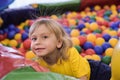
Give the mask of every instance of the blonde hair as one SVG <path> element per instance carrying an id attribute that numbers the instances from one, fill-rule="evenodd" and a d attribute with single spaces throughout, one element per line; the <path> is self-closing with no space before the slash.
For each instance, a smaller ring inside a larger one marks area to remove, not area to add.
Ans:
<path id="1" fill-rule="evenodd" d="M 29 30 L 29 38 L 31 36 L 35 29 L 37 29 L 39 26 L 40 25 L 44 24 L 51 32 L 53 32 L 58 40 L 62 40 L 63 43 L 61 48 L 59 50 L 58 48 L 59 51 L 59 55 L 60 53 L 59 57 L 64 60 L 66 60 L 68 57 L 66 54 L 69 48 L 71 48 L 73 45 L 71 40 L 69 36 L 64 30 L 61 24 L 60 24 L 56 21 L 52 19 L 41 18 L 43 19 L 36 20 L 31 26 Z"/>

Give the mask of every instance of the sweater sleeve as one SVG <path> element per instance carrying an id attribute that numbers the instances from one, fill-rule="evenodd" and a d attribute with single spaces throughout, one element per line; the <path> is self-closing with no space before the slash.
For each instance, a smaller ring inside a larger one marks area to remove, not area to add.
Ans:
<path id="1" fill-rule="evenodd" d="M 90 68 L 89 64 L 87 60 L 81 56 L 75 48 L 71 48 L 73 49 L 69 50 L 69 55 L 70 59 L 69 57 L 70 63 L 70 65 L 73 73 L 75 77 L 79 78 L 86 75 L 89 79 L 90 75 Z"/>

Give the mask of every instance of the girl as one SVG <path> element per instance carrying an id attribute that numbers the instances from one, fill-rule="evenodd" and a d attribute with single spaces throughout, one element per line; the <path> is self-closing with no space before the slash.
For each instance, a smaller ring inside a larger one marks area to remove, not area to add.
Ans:
<path id="1" fill-rule="evenodd" d="M 59 23 L 51 19 L 41 19 L 36 21 L 31 25 L 29 33 L 29 36 L 31 40 L 31 50 L 37 55 L 38 59 L 38 63 L 42 66 L 48 68 L 50 71 L 66 75 L 75 77 L 80 79 L 81 80 L 89 80 L 90 76 L 90 67 L 88 61 L 81 56 L 80 56 L 78 52 L 73 46 L 72 41 L 71 41 L 69 36 L 66 33 L 62 27 Z"/>

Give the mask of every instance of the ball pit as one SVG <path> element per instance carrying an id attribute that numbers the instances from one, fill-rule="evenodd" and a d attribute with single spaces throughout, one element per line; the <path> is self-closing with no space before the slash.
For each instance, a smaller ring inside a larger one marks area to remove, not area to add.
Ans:
<path id="1" fill-rule="evenodd" d="M 82 56 L 88 59 L 91 59 L 104 62 L 104 63 L 109 65 L 111 63 L 111 59 L 113 54 L 114 47 L 115 47 L 118 41 L 118 37 L 120 37 L 120 28 L 119 30 L 120 24 L 120 5 L 107 5 L 103 6 L 95 5 L 97 6 L 92 7 L 94 6 L 86 7 L 85 9 L 80 12 L 71 11 L 64 13 L 60 15 L 55 15 L 55 14 L 45 17 L 47 18 L 51 18 L 63 24 L 63 27 L 68 34 L 70 35 L 71 39 L 72 40 L 75 47 Z M 22 52 L 27 59 L 30 59 L 35 57 L 35 56 L 32 51 L 31 53 L 30 46 L 30 41 L 28 38 L 28 34 L 30 25 L 32 24 L 34 20 L 29 19 L 20 21 L 22 23 L 16 24 L 12 23 L 12 20 L 9 25 L 8 22 L 5 21 L 0 18 L 0 27 L 2 23 L 6 23 L 5 28 L 0 28 L 0 43 L 6 46 L 9 46 L 14 48 Z M 82 3 L 81 6 L 83 5 Z M 11 20 L 11 17 L 10 18 Z"/>

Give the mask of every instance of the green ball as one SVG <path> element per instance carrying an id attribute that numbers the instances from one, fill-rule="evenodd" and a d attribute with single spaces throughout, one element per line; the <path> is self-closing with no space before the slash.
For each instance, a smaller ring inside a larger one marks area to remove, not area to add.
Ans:
<path id="1" fill-rule="evenodd" d="M 79 53 L 83 52 L 82 51 L 82 48 L 80 46 L 76 45 L 74 47 L 76 48 Z"/>
<path id="2" fill-rule="evenodd" d="M 109 65 L 111 61 L 111 57 L 109 56 L 104 56 L 101 61 L 106 64 Z"/>

